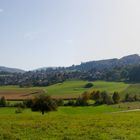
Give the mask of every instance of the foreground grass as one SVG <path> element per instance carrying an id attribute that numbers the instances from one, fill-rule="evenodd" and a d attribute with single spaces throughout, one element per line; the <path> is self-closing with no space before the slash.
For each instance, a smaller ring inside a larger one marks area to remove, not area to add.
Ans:
<path id="1" fill-rule="evenodd" d="M 29 111 L 31 110 L 26 110 L 21 114 L 14 114 L 15 108 L 4 108 L 0 109 L 0 139 L 15 140 L 47 140 L 84 140 L 82 139 L 89 140 L 140 140 L 140 122 L 139 115 L 140 117 L 140 112 L 122 113 L 112 113 L 119 110 L 110 106 L 100 106 L 98 107 L 61 107 L 57 112 L 53 112 L 46 114 L 43 116 L 39 113 Z"/>

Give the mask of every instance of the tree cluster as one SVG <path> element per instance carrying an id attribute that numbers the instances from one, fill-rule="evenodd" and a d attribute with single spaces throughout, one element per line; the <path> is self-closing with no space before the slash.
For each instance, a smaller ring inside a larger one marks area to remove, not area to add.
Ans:
<path id="1" fill-rule="evenodd" d="M 32 104 L 31 107 L 32 111 L 40 111 L 42 114 L 43 116 L 45 112 L 54 111 L 58 110 L 57 109 L 57 105 L 55 101 L 49 96 L 46 96 L 43 95 L 36 97 L 32 100 Z"/>
<path id="2" fill-rule="evenodd" d="M 93 91 L 91 94 L 91 99 L 95 100 L 95 105 L 106 104 L 110 105 L 111 104 L 115 104 L 119 103 L 120 99 L 120 96 L 118 92 L 114 92 L 112 96 L 112 97 L 105 91 L 102 92 L 98 91 Z"/>
<path id="3" fill-rule="evenodd" d="M 47 86 L 52 85 L 57 83 L 61 83 L 65 81 L 65 80 L 74 79 L 85 80 L 92 81 L 96 80 L 115 81 L 136 82 L 140 82 L 140 65 L 128 65 L 126 66 L 119 66 L 113 67 L 109 69 L 108 68 L 100 69 L 95 69 L 97 68 L 91 69 L 87 69 L 73 70 L 66 68 L 51 69 L 43 70 L 33 71 L 22 73 L 15 73 L 9 74 L 0 73 L 0 85 L 18 85 L 21 87 L 41 86 Z M 90 87 L 92 86 L 90 82 L 88 85 L 85 86 Z"/>

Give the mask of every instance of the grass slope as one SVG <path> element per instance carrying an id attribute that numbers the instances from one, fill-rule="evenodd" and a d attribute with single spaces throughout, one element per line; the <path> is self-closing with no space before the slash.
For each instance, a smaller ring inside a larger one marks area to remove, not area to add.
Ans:
<path id="1" fill-rule="evenodd" d="M 0 109 L 0 139 L 3 140 L 28 140 L 26 139 L 35 140 L 76 140 L 94 140 L 92 139 L 99 140 L 140 140 L 140 122 L 139 115 L 140 117 L 140 112 L 118 113 L 110 113 L 118 110 L 117 108 L 113 108 L 109 106 L 100 106 L 98 107 L 75 107 L 77 108 L 69 107 L 65 107 L 59 108 L 58 112 L 53 112 L 46 114 L 42 117 L 41 113 L 35 112 L 31 112 L 30 110 L 26 110 L 21 114 L 14 114 L 15 108 L 4 108 Z"/>
<path id="2" fill-rule="evenodd" d="M 135 102 L 127 102 L 121 103 L 114 105 L 111 106 L 116 107 L 122 109 L 130 109 L 128 110 L 136 109 L 140 109 L 140 102 L 139 101 Z"/>
<path id="3" fill-rule="evenodd" d="M 134 95 L 135 94 L 140 95 L 140 84 L 131 84 L 132 85 L 128 86 L 128 88 L 127 88 L 122 92 L 124 93 L 133 94 Z"/>
<path id="4" fill-rule="evenodd" d="M 77 80 L 75 80 L 70 81 L 66 81 L 63 83 L 61 83 L 46 87 L 38 87 L 24 88 L 20 88 L 17 86 L 1 86 L 0 89 L 0 96 L 5 96 L 9 99 L 17 98 L 18 99 L 27 98 L 38 94 L 31 94 L 37 91 L 38 93 L 42 91 L 44 91 L 48 94 L 52 96 L 59 97 L 68 98 L 77 97 L 85 91 L 99 90 L 101 91 L 105 90 L 109 92 L 110 93 L 114 93 L 112 92 L 116 91 L 120 92 L 126 89 L 129 85 L 122 82 L 113 82 L 97 81 L 93 82 L 94 86 L 93 87 L 88 89 L 84 88 L 85 84 L 89 83 L 88 82 L 88 81 Z"/>
<path id="5" fill-rule="evenodd" d="M 63 83 L 59 84 L 56 84 L 45 88 L 45 90 L 47 93 L 47 94 L 56 96 L 73 97 L 78 96 L 85 91 L 89 91 L 96 90 L 104 91 L 104 90 L 109 92 L 110 93 L 114 93 L 112 92 L 116 91 L 120 92 L 126 89 L 129 85 L 122 82 L 113 82 L 97 81 L 93 82 L 93 87 L 89 89 L 85 89 L 84 87 L 87 82 L 88 84 L 88 81 L 82 81 L 78 80 L 76 81 L 67 81 Z"/>

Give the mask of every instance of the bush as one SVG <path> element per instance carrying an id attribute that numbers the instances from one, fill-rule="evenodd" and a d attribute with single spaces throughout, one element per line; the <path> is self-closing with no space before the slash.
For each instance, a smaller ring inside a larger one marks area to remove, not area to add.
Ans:
<path id="1" fill-rule="evenodd" d="M 69 100 L 68 102 L 63 105 L 67 106 L 74 106 L 75 104 L 74 100 Z"/>
<path id="2" fill-rule="evenodd" d="M 12 104 L 13 107 L 24 108 L 22 109 L 26 108 L 26 105 L 25 104 L 21 102 L 22 103 L 15 103 L 13 106 Z"/>
<path id="3" fill-rule="evenodd" d="M 101 92 L 99 91 L 93 91 L 91 94 L 91 99 L 95 100 L 95 105 L 108 104 L 112 104 L 113 102 L 111 96 L 110 97 L 106 91 Z"/>
<path id="4" fill-rule="evenodd" d="M 88 101 L 90 98 L 90 94 L 88 92 L 84 92 L 79 98 L 77 98 L 75 105 L 78 106 L 88 106 L 89 104 L 88 105 Z"/>
<path id="5" fill-rule="evenodd" d="M 89 88 L 93 87 L 93 83 L 88 83 L 83 87 L 85 88 Z"/>
<path id="6" fill-rule="evenodd" d="M 5 107 L 6 105 L 6 100 L 4 96 L 2 98 L 1 96 L 0 103 L 0 107 Z"/>
<path id="7" fill-rule="evenodd" d="M 24 110 L 20 107 L 18 107 L 15 111 L 16 114 L 22 113 L 23 111 Z"/>
<path id="8" fill-rule="evenodd" d="M 91 94 L 91 100 L 92 98 L 95 102 L 95 105 L 99 105 L 103 103 L 103 98 L 102 100 L 101 92 L 99 91 L 93 91 Z"/>
<path id="9" fill-rule="evenodd" d="M 23 101 L 23 103 L 27 108 L 31 108 L 32 104 L 33 104 L 32 100 L 27 100 Z"/>
<path id="10" fill-rule="evenodd" d="M 107 105 L 113 104 L 113 102 L 111 96 L 109 96 L 109 95 L 106 91 L 102 91 L 104 92 L 101 92 L 101 96 L 102 98 L 103 104 L 109 104 Z"/>
<path id="11" fill-rule="evenodd" d="M 136 95 L 133 96 L 129 94 L 126 94 L 125 96 L 125 100 L 123 101 L 128 102 L 130 102 L 139 101 L 139 97 Z"/>
<path id="12" fill-rule="evenodd" d="M 114 103 L 117 104 L 118 104 L 120 100 L 120 96 L 118 92 L 114 92 L 113 96 L 112 97 Z"/>
<path id="13" fill-rule="evenodd" d="M 59 106 L 64 106 L 64 100 L 62 99 L 55 99 L 55 101 L 58 107 Z"/>
<path id="14" fill-rule="evenodd" d="M 31 107 L 32 111 L 41 111 L 41 112 L 43 116 L 45 112 L 54 111 L 58 110 L 57 109 L 57 103 L 54 101 L 56 100 L 54 100 L 49 96 L 39 95 L 41 96 L 35 97 L 32 101 L 32 106 Z"/>
<path id="15" fill-rule="evenodd" d="M 133 97 L 135 101 L 140 101 L 140 99 L 138 95 L 134 95 L 134 97 Z"/>
<path id="16" fill-rule="evenodd" d="M 75 105 L 76 106 L 88 106 L 88 102 L 84 100 L 80 97 L 78 98 L 77 99 Z"/>

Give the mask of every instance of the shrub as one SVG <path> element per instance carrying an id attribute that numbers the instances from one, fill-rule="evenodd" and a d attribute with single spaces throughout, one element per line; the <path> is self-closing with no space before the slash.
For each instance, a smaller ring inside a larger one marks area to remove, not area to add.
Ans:
<path id="1" fill-rule="evenodd" d="M 129 94 L 126 94 L 125 96 L 125 100 L 123 101 L 127 102 L 131 102 L 138 101 L 140 100 L 139 97 L 140 96 L 135 95 L 133 96 Z"/>
<path id="2" fill-rule="evenodd" d="M 95 100 L 95 105 L 108 104 L 112 104 L 113 102 L 111 96 L 110 97 L 106 91 L 101 92 L 99 91 L 93 91 L 91 94 L 91 99 Z"/>
<path id="3" fill-rule="evenodd" d="M 129 94 L 126 94 L 125 97 L 125 102 L 134 102 L 135 100 L 135 98 Z"/>
<path id="4" fill-rule="evenodd" d="M 74 100 L 69 100 L 68 102 L 63 105 L 67 106 L 74 106 L 75 104 Z"/>
<path id="5" fill-rule="evenodd" d="M 15 111 L 16 114 L 22 113 L 23 111 L 24 110 L 20 107 L 18 107 Z"/>
<path id="6" fill-rule="evenodd" d="M 84 92 L 79 98 L 77 98 L 75 105 L 78 106 L 88 106 L 89 104 L 88 103 L 89 97 L 90 99 L 90 94 L 88 92 Z"/>
<path id="7" fill-rule="evenodd" d="M 64 100 L 62 99 L 55 99 L 55 101 L 58 107 L 59 106 L 64 106 Z"/>
<path id="8" fill-rule="evenodd" d="M 108 105 L 113 103 L 111 96 L 109 96 L 109 95 L 106 91 L 102 91 L 104 92 L 101 92 L 102 102 L 104 104 L 108 104 Z"/>
<path id="9" fill-rule="evenodd" d="M 77 99 L 75 105 L 76 106 L 88 106 L 88 102 L 84 100 L 80 97 L 78 98 Z"/>
<path id="10" fill-rule="evenodd" d="M 6 100 L 4 96 L 2 98 L 1 96 L 0 103 L 0 107 L 5 107 L 6 105 Z"/>
<path id="11" fill-rule="evenodd" d="M 114 103 L 117 104 L 118 104 L 120 100 L 120 96 L 118 92 L 114 92 L 113 96 L 112 97 Z"/>
<path id="12" fill-rule="evenodd" d="M 12 106 L 15 107 L 22 108 L 26 108 L 25 104 L 22 102 L 20 103 L 16 103 Z"/>
<path id="13" fill-rule="evenodd" d="M 99 91 L 93 91 L 91 94 L 91 99 L 95 100 L 95 105 L 98 105 L 103 103 L 102 96 L 101 97 L 101 92 Z"/>
<path id="14" fill-rule="evenodd" d="M 23 101 L 23 103 L 27 108 L 31 108 L 32 104 L 33 104 L 32 100 L 27 100 Z"/>
<path id="15" fill-rule="evenodd" d="M 85 100 L 89 100 L 90 98 L 90 93 L 88 92 L 84 92 L 81 96 L 82 99 Z"/>
<path id="16" fill-rule="evenodd" d="M 54 111 L 58 110 L 57 109 L 57 105 L 55 101 L 49 96 L 40 95 L 40 96 L 34 98 L 32 101 L 33 102 L 31 107 L 32 111 L 41 111 L 41 112 L 43 116 L 45 112 Z"/>
<path id="17" fill-rule="evenodd" d="M 135 101 L 139 101 L 140 100 L 138 95 L 134 95 L 134 97 L 133 97 Z"/>
<path id="18" fill-rule="evenodd" d="M 85 88 L 89 88 L 93 87 L 93 83 L 88 83 L 83 87 Z"/>

